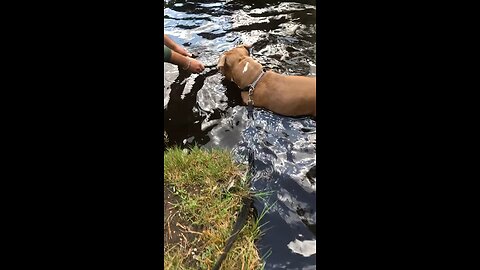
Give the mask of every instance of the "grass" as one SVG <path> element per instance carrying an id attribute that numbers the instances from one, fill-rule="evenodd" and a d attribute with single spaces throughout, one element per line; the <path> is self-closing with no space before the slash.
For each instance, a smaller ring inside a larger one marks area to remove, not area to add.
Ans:
<path id="1" fill-rule="evenodd" d="M 164 225 L 165 232 L 164 243 L 164 269 L 211 269 L 221 254 L 232 229 L 236 216 L 242 205 L 242 198 L 250 196 L 245 177 L 246 168 L 233 162 L 229 152 L 222 150 L 205 150 L 195 147 L 187 153 L 183 150 L 178 148 L 167 149 L 164 153 L 164 188 L 171 194 L 165 202 L 170 208 L 165 212 Z M 261 234 L 259 222 L 253 219 L 252 214 L 249 218 L 223 263 L 221 269 L 263 269 L 262 261 L 254 244 Z"/>

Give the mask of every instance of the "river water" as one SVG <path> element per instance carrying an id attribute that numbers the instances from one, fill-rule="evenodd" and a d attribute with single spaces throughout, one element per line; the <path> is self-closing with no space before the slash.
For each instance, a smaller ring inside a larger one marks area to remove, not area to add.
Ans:
<path id="1" fill-rule="evenodd" d="M 316 1 L 293 1 L 289 2 L 273 1 L 164 1 L 164 33 L 186 48 L 205 64 L 206 70 L 200 74 L 189 74 L 168 63 L 164 63 L 164 127 L 169 139 L 168 146 L 176 145 L 188 147 L 194 144 L 207 148 L 222 148 L 231 150 L 238 162 L 247 163 L 249 153 L 253 153 L 253 168 L 252 189 L 267 194 L 253 204 L 258 213 L 267 210 L 261 221 L 266 229 L 262 238 L 257 241 L 257 246 L 265 259 L 265 269 L 316 269 L 316 120 L 309 118 L 294 118 L 279 116 L 263 109 L 254 109 L 254 119 L 247 119 L 247 111 L 242 103 L 239 90 L 233 83 L 224 80 L 216 68 L 217 61 L 222 53 L 240 44 L 253 44 L 252 57 L 269 69 L 282 74 L 307 76 L 316 75 Z"/>

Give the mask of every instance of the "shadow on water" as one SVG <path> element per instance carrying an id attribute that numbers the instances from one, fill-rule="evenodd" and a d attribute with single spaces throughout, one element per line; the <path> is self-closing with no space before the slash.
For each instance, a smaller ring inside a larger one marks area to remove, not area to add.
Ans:
<path id="1" fill-rule="evenodd" d="M 254 171 L 252 187 L 255 191 L 269 191 L 271 195 L 257 200 L 254 205 L 258 212 L 269 209 L 263 220 L 268 229 L 257 244 L 262 255 L 270 254 L 266 259 L 266 269 L 315 269 L 316 252 L 314 246 L 316 242 L 316 123 L 313 119 L 282 117 L 260 109 L 254 109 L 254 121 L 249 120 L 237 86 L 225 80 L 216 68 L 219 55 L 241 43 L 253 44 L 252 57 L 269 69 L 286 75 L 312 75 L 316 61 L 316 1 L 219 1 L 204 0 L 200 1 L 164 1 L 164 11 L 165 33 L 178 43 L 183 45 L 206 65 L 206 70 L 200 74 L 188 74 L 165 62 L 164 87 L 164 128 L 169 138 L 168 146 L 176 145 L 187 147 L 196 144 L 206 148 L 218 147 L 231 150 L 235 158 L 245 164 L 249 149 L 254 152 Z"/>

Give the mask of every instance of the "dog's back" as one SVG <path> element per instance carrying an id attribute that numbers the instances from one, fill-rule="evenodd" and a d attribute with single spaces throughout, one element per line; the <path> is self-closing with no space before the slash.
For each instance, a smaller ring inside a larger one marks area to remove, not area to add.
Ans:
<path id="1" fill-rule="evenodd" d="M 279 114 L 290 116 L 294 116 L 311 115 L 316 116 L 316 77 L 294 76 L 287 76 L 272 72 L 269 72 L 270 76 L 267 77 L 264 84 L 260 84 L 257 90 L 255 99 L 257 104 Z"/>

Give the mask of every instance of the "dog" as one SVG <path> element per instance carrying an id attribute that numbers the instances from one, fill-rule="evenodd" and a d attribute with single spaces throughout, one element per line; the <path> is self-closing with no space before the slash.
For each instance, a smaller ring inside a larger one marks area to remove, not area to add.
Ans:
<path id="1" fill-rule="evenodd" d="M 252 46 L 244 45 L 240 45 L 226 52 L 221 55 L 217 64 L 217 68 L 226 79 L 233 81 L 241 90 L 249 87 L 249 91 L 241 91 L 242 100 L 246 104 L 251 104 L 256 107 L 264 108 L 280 115 L 296 117 L 297 116 L 312 116 L 316 118 L 316 77 L 294 76 L 288 76 L 279 74 L 269 70 L 264 73 L 263 66 L 252 58 L 249 51 Z"/>

